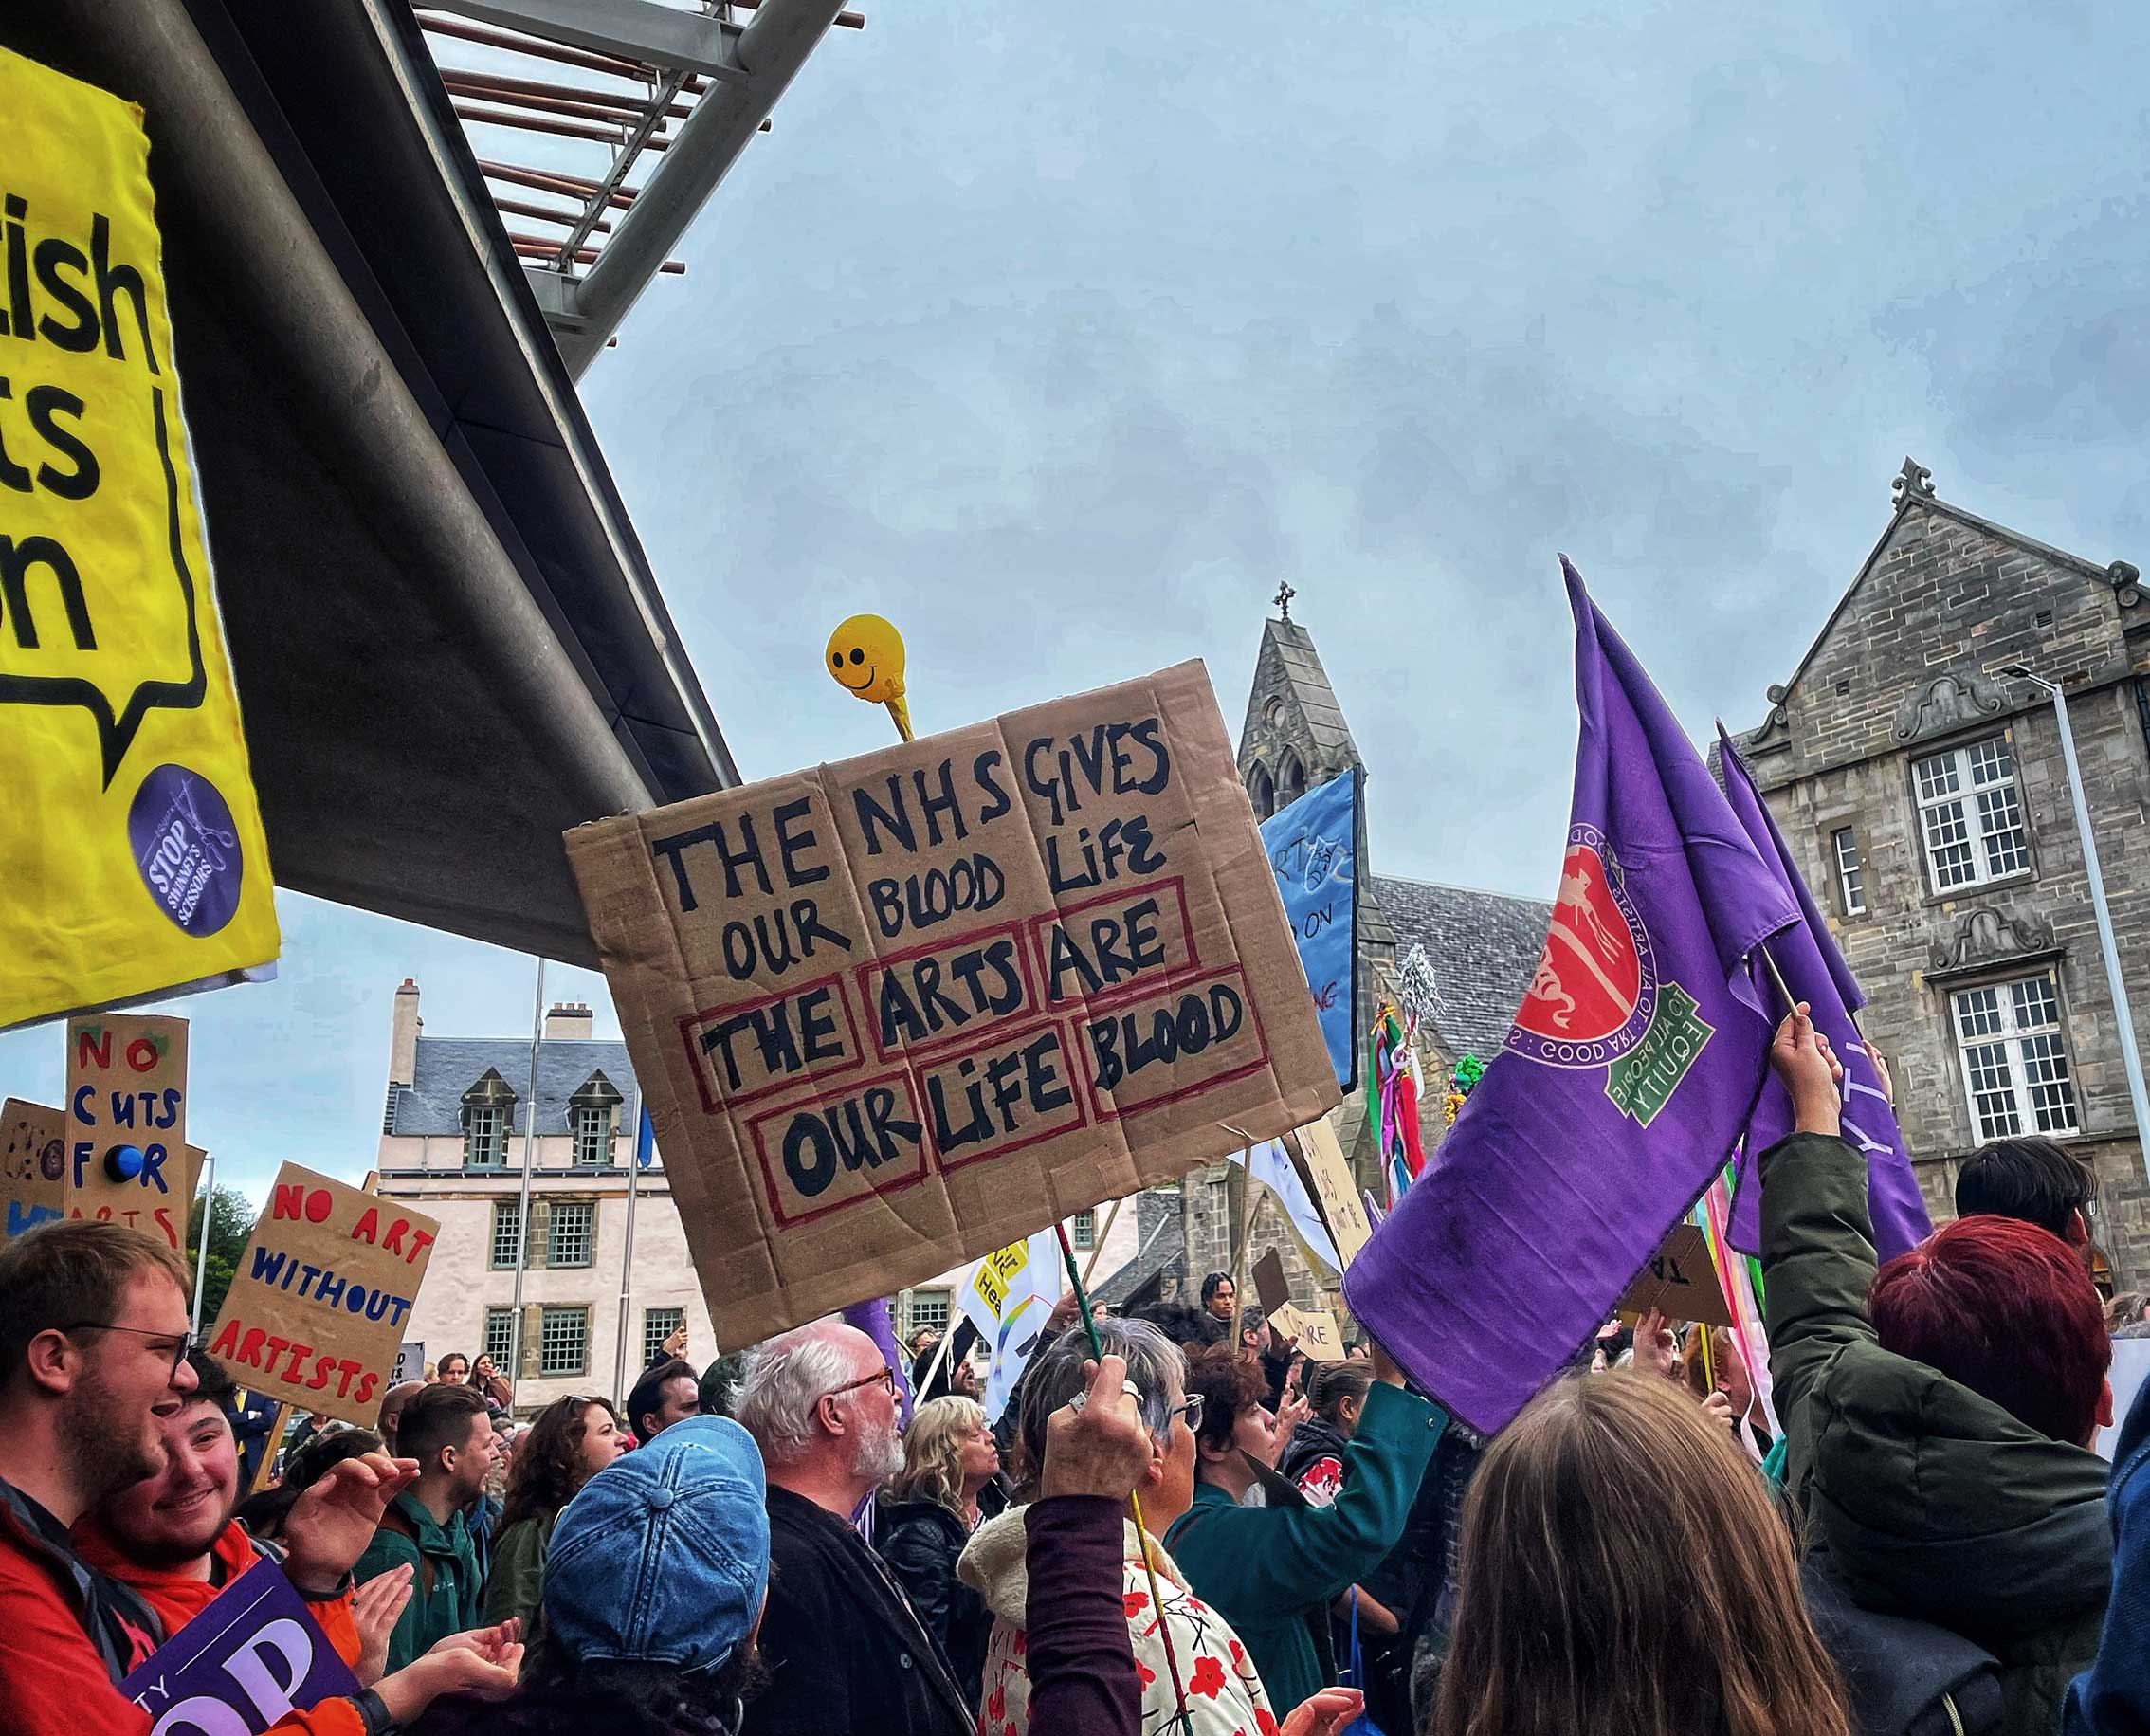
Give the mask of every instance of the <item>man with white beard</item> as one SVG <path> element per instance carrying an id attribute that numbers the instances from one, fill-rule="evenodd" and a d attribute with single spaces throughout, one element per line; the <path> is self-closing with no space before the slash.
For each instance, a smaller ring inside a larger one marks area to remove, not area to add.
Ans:
<path id="1" fill-rule="evenodd" d="M 903 1467 L 894 1372 L 867 1334 L 830 1318 L 773 1338 L 749 1356 L 736 1416 L 758 1442 L 765 1462 L 773 1567 L 758 1644 L 772 1685 L 746 1708 L 741 1736 L 835 1736 L 854 1731 L 880 1736 L 969 1736 L 976 1717 L 882 1562 L 849 1522 L 866 1496 Z"/>

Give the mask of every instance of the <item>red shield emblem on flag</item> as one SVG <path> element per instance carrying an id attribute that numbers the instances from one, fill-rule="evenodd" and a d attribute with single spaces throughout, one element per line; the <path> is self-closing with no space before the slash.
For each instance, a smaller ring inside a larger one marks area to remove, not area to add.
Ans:
<path id="1" fill-rule="evenodd" d="M 1609 868 L 1605 840 L 1596 826 L 1573 826 L 1548 935 L 1537 967 L 1507 1040 L 1507 1048 L 1551 1065 L 1575 1068 L 1607 1067 L 1632 1049 L 1648 1029 L 1655 1006 L 1656 974 L 1647 931 L 1628 899 L 1618 875 Z"/>

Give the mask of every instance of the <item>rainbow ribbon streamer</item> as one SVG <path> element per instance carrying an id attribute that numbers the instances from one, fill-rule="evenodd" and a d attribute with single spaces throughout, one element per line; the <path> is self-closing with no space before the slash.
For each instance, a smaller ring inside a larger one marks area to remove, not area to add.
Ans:
<path id="1" fill-rule="evenodd" d="M 1783 1434 L 1775 1409 L 1761 1297 L 1762 1286 L 1758 1262 L 1735 1251 L 1727 1239 L 1733 1166 L 1727 1164 L 1695 1204 L 1688 1216 L 1704 1233 L 1720 1287 L 1735 1321 L 1733 1338 L 1771 1435 Z M 1752 1456 L 1754 1450 L 1748 1432 L 1741 1428 L 1739 1437 Z"/>

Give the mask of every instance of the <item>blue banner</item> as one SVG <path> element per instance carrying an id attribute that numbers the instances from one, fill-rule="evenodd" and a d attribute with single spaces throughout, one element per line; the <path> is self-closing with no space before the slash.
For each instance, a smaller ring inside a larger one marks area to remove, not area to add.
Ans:
<path id="1" fill-rule="evenodd" d="M 1357 1080 L 1356 923 L 1357 771 L 1354 769 L 1313 790 L 1263 822 L 1261 829 L 1339 1086 L 1349 1090 Z"/>

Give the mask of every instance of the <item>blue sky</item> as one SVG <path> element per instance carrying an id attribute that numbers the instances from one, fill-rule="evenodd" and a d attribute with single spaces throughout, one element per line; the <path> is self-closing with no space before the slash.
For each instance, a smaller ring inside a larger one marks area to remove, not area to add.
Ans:
<path id="1" fill-rule="evenodd" d="M 658 279 L 583 384 L 591 413 L 726 737 L 750 777 L 879 745 L 888 724 L 817 673 L 828 630 L 855 609 L 889 613 L 909 639 L 913 718 L 921 732 L 1202 656 L 1236 731 L 1269 596 L 1288 577 L 1370 765 L 1371 853 L 1378 870 L 1540 893 L 1554 875 L 1574 744 L 1567 623 L 1554 555 L 1568 552 L 1691 729 L 1755 723 L 1887 520 L 1889 476 L 1914 453 L 1944 497 L 2090 557 L 2150 564 L 2150 285 L 2139 240 L 2150 212 L 2150 127 L 2133 74 L 2150 55 L 2150 13 L 2079 5 L 1961 5 L 1947 14 L 1818 3 L 1760 31 L 1752 13 L 1673 5 L 1170 9 L 866 5 L 868 27 L 826 41 L 682 247 L 689 276 Z M 281 980 L 191 1000 L 195 1133 L 256 1196 L 283 1157 L 356 1179 L 377 1139 L 392 988 L 415 975 L 434 1034 L 510 1034 L 528 1028 L 533 963 L 511 953 L 289 896 Z M 61 1042 L 51 1030 L 0 1038 L 8 1091 L 57 1100 Z M 547 998 L 588 998 L 616 1035 L 600 978 L 553 966 Z"/>

